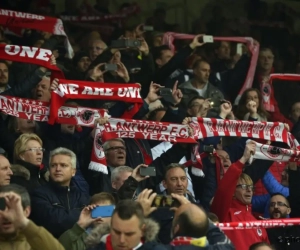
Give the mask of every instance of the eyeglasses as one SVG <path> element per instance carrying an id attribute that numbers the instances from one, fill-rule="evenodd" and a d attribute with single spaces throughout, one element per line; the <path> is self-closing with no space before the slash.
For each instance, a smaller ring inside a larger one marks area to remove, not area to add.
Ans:
<path id="1" fill-rule="evenodd" d="M 106 150 L 107 151 L 111 150 L 116 152 L 117 151 L 121 150 L 122 151 L 126 151 L 126 147 L 120 146 L 114 146 L 116 147 L 111 147 Z"/>
<path id="2" fill-rule="evenodd" d="M 23 152 L 31 151 L 34 152 L 40 151 L 43 152 L 46 150 L 44 148 L 36 147 L 32 148 L 30 148 L 26 150 L 22 151 Z"/>
<path id="3" fill-rule="evenodd" d="M 244 190 L 248 190 L 249 189 L 253 191 L 254 191 L 255 187 L 252 185 L 240 184 L 235 187 L 240 187 Z"/>
<path id="4" fill-rule="evenodd" d="M 271 202 L 270 205 L 270 207 L 275 207 L 277 205 L 279 207 L 284 207 L 284 206 L 288 208 L 289 208 L 289 206 L 283 202 Z"/>

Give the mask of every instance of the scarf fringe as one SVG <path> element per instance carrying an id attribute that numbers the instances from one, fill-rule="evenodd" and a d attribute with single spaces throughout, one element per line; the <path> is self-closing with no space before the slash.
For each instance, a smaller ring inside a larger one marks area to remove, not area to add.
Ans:
<path id="1" fill-rule="evenodd" d="M 108 171 L 107 166 L 103 165 L 103 164 L 92 161 L 91 161 L 89 165 L 88 169 L 91 170 L 99 172 L 106 174 L 108 174 Z"/>

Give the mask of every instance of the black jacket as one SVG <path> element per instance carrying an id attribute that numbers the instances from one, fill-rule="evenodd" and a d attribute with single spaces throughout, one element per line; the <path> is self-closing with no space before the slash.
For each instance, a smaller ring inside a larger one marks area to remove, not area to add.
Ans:
<path id="1" fill-rule="evenodd" d="M 34 190 L 34 189 L 46 184 L 47 183 L 44 177 L 45 170 L 40 170 L 40 167 L 24 161 L 20 160 L 18 160 L 12 167 L 13 174 L 11 177 L 11 183 L 17 184 L 24 187 L 30 192 Z"/>
<path id="2" fill-rule="evenodd" d="M 85 195 L 77 189 L 71 181 L 70 187 L 62 187 L 50 180 L 49 184 L 38 188 L 32 192 L 31 197 L 32 205 L 32 209 L 31 218 L 37 225 L 45 227 L 54 237 L 58 238 L 62 233 L 71 228 L 78 221 L 80 213 L 85 206 L 89 204 L 89 197 Z"/>
<path id="3" fill-rule="evenodd" d="M 268 236 L 269 240 L 277 249 L 284 250 L 300 250 L 300 244 L 299 240 L 300 234 L 300 226 L 286 226 L 288 227 L 283 227 L 267 229 Z M 300 188 L 300 172 L 299 167 L 297 171 L 289 170 L 289 195 L 288 199 L 291 207 L 291 211 L 290 218 L 300 218 L 300 196 L 299 192 Z"/>

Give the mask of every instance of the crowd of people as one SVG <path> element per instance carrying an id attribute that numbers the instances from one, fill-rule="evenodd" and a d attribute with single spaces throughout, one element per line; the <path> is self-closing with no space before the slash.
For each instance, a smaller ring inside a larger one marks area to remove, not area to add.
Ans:
<path id="1" fill-rule="evenodd" d="M 224 34 L 216 25 L 225 19 L 215 15 L 216 20 L 200 27 L 194 25 L 194 39 L 174 41 L 175 51 L 164 40 L 164 33 L 178 30 L 178 24 L 171 25 L 165 21 L 166 11 L 158 8 L 145 23 L 138 22 L 134 13 L 121 22 L 108 19 L 114 30 L 109 36 L 98 31 L 95 24 L 63 23 L 74 53 L 69 59 L 64 37 L 47 32 L 27 28 L 22 37 L 13 35 L 6 30 L 14 31 L 14 22 L 1 26 L 0 45 L 19 45 L 51 50 L 50 64 L 62 71 L 66 80 L 94 83 L 101 88 L 102 84 L 139 84 L 142 101 L 136 113 L 132 112 L 134 104 L 120 100 L 78 99 L 66 100 L 65 105 L 94 110 L 105 110 L 105 115 L 96 119 L 92 127 L 73 124 L 43 122 L 33 116 L 29 119 L 19 117 L 18 112 L 7 112 L 9 106 L 4 98 L 11 97 L 37 104 L 51 103 L 52 94 L 60 89 L 60 79 L 53 78 L 52 71 L 42 66 L 0 58 L 0 249 L 130 250 L 135 249 L 161 250 L 165 249 L 250 250 L 271 250 L 300 249 L 300 221 L 288 226 L 266 227 L 262 225 L 245 228 L 222 229 L 222 225 L 229 223 L 279 220 L 284 224 L 285 219 L 300 218 L 300 172 L 297 159 L 287 160 L 282 149 L 288 149 L 292 146 L 284 142 L 255 137 L 249 135 L 203 137 L 197 140 L 198 146 L 190 142 L 174 143 L 169 141 L 142 139 L 127 135 L 105 139 L 97 136 L 97 128 L 108 126 L 112 118 L 129 119 L 154 126 L 147 132 L 157 134 L 161 124 L 187 125 L 189 137 L 196 131 L 192 124 L 195 119 L 210 118 L 221 123 L 226 120 L 245 121 L 249 124 L 276 124 L 290 137 L 300 140 L 300 85 L 296 82 L 269 81 L 269 76 L 274 73 L 297 73 L 296 67 L 285 72 L 278 72 L 276 67 L 277 41 L 273 47 L 269 39 L 257 36 L 256 25 L 247 36 L 253 37 L 252 44 L 260 47 L 252 87 L 245 89 L 236 103 L 237 98 L 247 79 L 247 74 L 253 54 L 247 46 L 228 41 L 206 42 L 200 30 L 204 29 L 207 35 L 232 37 L 241 35 L 236 33 Z M 88 15 L 101 17 L 110 14 L 109 1 L 99 0 L 95 6 L 91 6 L 88 1 L 84 1 L 82 9 L 66 0 L 66 9 L 62 16 Z M 46 1 L 37 8 L 38 1 L 27 1 L 33 3 L 30 10 L 22 1 L 4 1 L 2 7 L 17 11 L 31 11 L 40 15 L 50 15 L 53 6 Z M 97 139 L 105 155 L 105 168 L 89 168 Z M 254 158 L 260 146 L 267 147 L 268 158 Z M 108 215 L 98 216 L 92 215 L 100 206 L 104 209 L 114 208 Z M 201 175 L 194 171 L 197 154 L 201 159 Z M 132 4 L 127 3 L 120 6 L 120 13 L 125 13 Z M 260 32 L 273 32 L 264 28 Z M 249 20 L 255 18 L 249 13 Z M 298 153 L 297 144 L 293 149 Z"/>

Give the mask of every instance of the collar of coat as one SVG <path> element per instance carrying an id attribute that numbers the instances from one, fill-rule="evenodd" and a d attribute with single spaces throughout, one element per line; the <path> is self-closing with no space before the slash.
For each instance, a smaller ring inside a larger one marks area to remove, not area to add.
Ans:
<path id="1" fill-rule="evenodd" d="M 98 245 L 98 244 L 102 242 L 106 243 L 107 236 L 109 235 L 110 231 L 110 227 L 107 223 L 103 223 L 94 228 L 87 237 L 85 241 L 87 247 L 94 247 Z M 146 242 L 154 241 L 156 238 L 158 234 L 160 228 L 158 223 L 150 219 L 146 219 L 145 221 L 145 225 L 144 240 Z"/>

